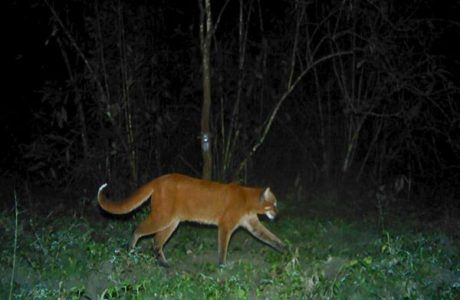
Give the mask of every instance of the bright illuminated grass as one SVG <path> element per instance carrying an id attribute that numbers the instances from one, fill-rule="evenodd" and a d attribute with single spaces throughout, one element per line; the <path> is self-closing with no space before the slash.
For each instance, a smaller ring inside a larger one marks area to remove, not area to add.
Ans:
<path id="1" fill-rule="evenodd" d="M 128 253 L 125 246 L 131 237 L 131 231 L 143 216 L 137 216 L 128 220 L 104 219 L 89 221 L 83 218 L 65 217 L 49 220 L 30 217 L 23 213 L 19 217 L 17 256 L 13 290 L 15 299 L 79 299 L 84 296 L 94 300 L 103 295 L 104 299 L 340 299 L 456 299 L 460 293 L 460 243 L 441 231 L 417 231 L 399 226 L 382 230 L 374 222 L 350 222 L 337 219 L 318 219 L 284 216 L 275 223 L 265 222 L 270 229 L 287 242 L 289 250 L 283 255 L 258 242 L 243 230 L 238 231 L 231 240 L 227 265 L 223 268 L 217 268 L 217 229 L 213 227 L 204 227 L 182 224 L 165 248 L 165 252 L 171 264 L 169 269 L 160 268 L 152 256 L 152 240 L 147 238 L 141 241 L 135 251 Z M 2 233 L 0 237 L 0 261 L 4 274 L 0 280 L 0 299 L 7 299 L 10 288 L 15 220 L 13 213 L 1 213 L 0 220 Z"/>

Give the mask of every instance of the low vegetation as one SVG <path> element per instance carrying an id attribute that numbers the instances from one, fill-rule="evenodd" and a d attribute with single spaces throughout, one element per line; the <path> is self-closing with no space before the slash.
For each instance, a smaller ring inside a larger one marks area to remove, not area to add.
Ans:
<path id="1" fill-rule="evenodd" d="M 395 221 L 384 228 L 372 217 L 357 222 L 342 218 L 300 216 L 287 209 L 276 222 L 265 224 L 288 244 L 288 250 L 282 255 L 260 243 L 243 230 L 237 231 L 231 240 L 227 265 L 221 268 L 217 267 L 217 228 L 187 224 L 181 225 L 164 249 L 172 267 L 166 269 L 159 266 L 152 255 L 151 238 L 143 239 L 134 251 L 128 252 L 126 246 L 134 227 L 145 215 L 147 208 L 128 218 L 115 218 L 100 214 L 94 205 L 85 211 L 66 213 L 53 210 L 46 216 L 38 217 L 23 209 L 4 210 L 0 215 L 0 263 L 4 272 L 0 280 L 0 299 L 7 299 L 379 299 L 458 299 L 460 292 L 460 246 L 457 231 L 449 232 L 436 227 L 422 226 L 417 222 L 409 225 L 406 219 L 402 227 Z"/>

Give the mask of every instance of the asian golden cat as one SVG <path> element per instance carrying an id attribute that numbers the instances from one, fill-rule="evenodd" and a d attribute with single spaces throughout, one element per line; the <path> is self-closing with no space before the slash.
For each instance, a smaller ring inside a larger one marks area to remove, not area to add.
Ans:
<path id="1" fill-rule="evenodd" d="M 133 248 L 141 237 L 154 234 L 154 249 L 160 265 L 169 266 L 162 248 L 181 221 L 190 221 L 218 225 L 218 249 L 219 265 L 225 264 L 228 245 L 231 236 L 235 229 L 241 226 L 245 228 L 254 236 L 282 253 L 284 246 L 283 242 L 262 225 L 256 215 L 264 214 L 273 221 L 277 213 L 276 198 L 269 188 L 263 189 L 246 187 L 235 184 L 224 184 L 190 177 L 178 174 L 168 174 L 155 179 L 142 186 L 129 197 L 121 201 L 111 201 L 107 199 L 104 190 L 107 184 L 103 184 L 99 189 L 97 197 L 99 204 L 104 210 L 113 214 L 126 214 L 134 210 L 151 197 L 151 210 L 149 215 L 135 230 L 130 247 Z"/>

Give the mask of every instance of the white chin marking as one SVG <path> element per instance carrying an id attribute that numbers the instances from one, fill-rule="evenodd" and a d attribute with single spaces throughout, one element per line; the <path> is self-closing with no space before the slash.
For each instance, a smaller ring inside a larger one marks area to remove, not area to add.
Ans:
<path id="1" fill-rule="evenodd" d="M 272 220 L 276 217 L 270 212 L 267 212 L 265 213 L 267 217 L 271 220 Z"/>

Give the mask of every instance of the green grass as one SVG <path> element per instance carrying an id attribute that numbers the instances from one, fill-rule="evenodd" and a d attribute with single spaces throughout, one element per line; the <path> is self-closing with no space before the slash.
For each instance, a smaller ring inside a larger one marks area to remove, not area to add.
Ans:
<path id="1" fill-rule="evenodd" d="M 243 230 L 236 231 L 231 241 L 226 266 L 222 268 L 217 267 L 217 228 L 182 224 L 164 249 L 171 266 L 167 269 L 160 267 L 152 256 L 152 242 L 150 238 L 142 239 L 135 251 L 128 252 L 125 247 L 135 226 L 145 216 L 145 210 L 126 220 L 110 218 L 89 219 L 84 216 L 32 217 L 25 212 L 20 212 L 16 228 L 14 211 L 0 213 L 0 262 L 3 272 L 0 282 L 0 299 L 8 299 L 11 286 L 14 299 L 134 299 L 460 299 L 460 242 L 439 230 L 417 230 L 409 225 L 397 226 L 383 230 L 373 221 L 352 222 L 334 218 L 326 219 L 285 215 L 274 223 L 263 221 L 272 231 L 288 244 L 288 250 L 281 254 L 258 242 Z M 17 235 L 16 258 L 14 248 L 15 231 Z M 14 274 L 13 286 L 10 281 Z M 14 273 L 12 267 L 15 259 Z"/>

